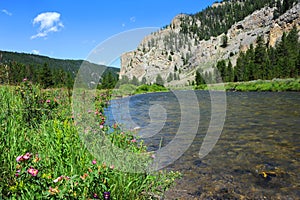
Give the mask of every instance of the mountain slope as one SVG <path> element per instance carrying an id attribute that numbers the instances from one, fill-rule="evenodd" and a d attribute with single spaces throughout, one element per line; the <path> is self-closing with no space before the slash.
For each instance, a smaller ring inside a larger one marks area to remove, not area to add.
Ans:
<path id="1" fill-rule="evenodd" d="M 199 68 L 203 71 L 212 71 L 218 60 L 229 59 L 234 66 L 239 54 L 247 50 L 251 44 L 255 44 L 257 37 L 261 35 L 266 43 L 273 47 L 280 40 L 283 33 L 291 30 L 294 25 L 299 29 L 300 19 L 300 4 L 293 1 L 284 0 L 280 5 L 277 1 L 251 1 L 245 0 L 243 1 L 224 1 L 221 3 L 217 3 L 203 11 L 193 15 L 187 15 L 181 14 L 175 17 L 170 25 L 163 29 L 148 36 L 142 41 L 137 50 L 123 54 L 121 58 L 121 69 L 120 76 L 126 76 L 131 79 L 135 76 L 140 80 L 144 77 L 148 83 L 154 83 L 158 73 L 165 80 L 166 85 L 185 85 L 192 82 L 195 78 L 195 73 Z M 237 15 L 241 9 L 247 10 L 252 13 L 253 8 L 260 8 L 249 15 L 242 20 L 237 22 L 237 21 L 242 14 Z M 225 28 L 216 28 L 216 24 L 224 24 Z M 211 19 L 206 21 L 199 16 L 205 17 Z M 227 16 L 222 21 L 220 16 Z M 230 25 L 229 29 L 225 27 L 225 24 Z M 213 24 L 210 26 L 206 25 L 209 23 Z M 206 33 L 200 30 L 206 30 Z M 225 33 L 220 34 L 220 31 Z"/>
<path id="2" fill-rule="evenodd" d="M 94 64 L 87 61 L 79 60 L 57 59 L 39 55 L 32 54 L 22 53 L 3 51 L 0 50 L 0 62 L 4 63 L 15 62 L 20 63 L 27 66 L 28 65 L 33 65 L 34 67 L 38 67 L 42 66 L 46 63 L 49 67 L 51 69 L 61 69 L 65 71 L 71 72 L 75 75 L 82 64 L 83 62 L 87 62 L 87 64 L 92 66 L 99 67 L 108 68 L 108 71 L 110 71 L 116 74 L 119 72 L 119 69 L 117 68 Z"/>

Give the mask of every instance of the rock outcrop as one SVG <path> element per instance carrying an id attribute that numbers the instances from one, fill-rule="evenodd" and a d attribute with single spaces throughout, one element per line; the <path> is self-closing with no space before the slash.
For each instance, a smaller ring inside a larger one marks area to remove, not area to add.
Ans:
<path id="1" fill-rule="evenodd" d="M 228 31 L 226 35 L 222 34 L 216 37 L 212 37 L 208 40 L 203 40 L 199 41 L 198 35 L 184 34 L 180 31 L 182 19 L 189 16 L 181 14 L 175 17 L 169 26 L 144 38 L 143 40 L 135 51 L 124 53 L 121 57 L 121 66 L 120 77 L 125 75 L 131 80 L 134 76 L 141 80 L 144 76 L 148 83 L 154 83 L 158 73 L 165 81 L 166 85 L 185 85 L 195 79 L 195 71 L 200 68 L 204 71 L 210 71 L 219 59 L 230 59 L 234 66 L 238 56 L 241 51 L 246 51 L 252 43 L 254 46 L 258 36 L 262 36 L 270 46 L 275 46 L 277 42 L 281 39 L 283 33 L 291 30 L 293 26 L 300 28 L 300 2 L 281 16 L 274 20 L 274 14 L 275 8 L 266 7 L 253 13 L 240 22 L 234 24 Z M 226 46 L 222 45 L 224 37 L 228 38 Z M 196 21 L 197 26 L 201 26 L 201 21 Z M 218 4 L 213 6 L 222 6 Z"/>

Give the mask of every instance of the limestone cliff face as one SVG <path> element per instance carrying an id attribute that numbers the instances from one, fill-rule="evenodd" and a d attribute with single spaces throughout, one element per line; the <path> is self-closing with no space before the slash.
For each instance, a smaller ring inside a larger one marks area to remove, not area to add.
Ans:
<path id="1" fill-rule="evenodd" d="M 143 40 L 135 51 L 124 53 L 121 57 L 121 66 L 120 77 L 126 75 L 130 80 L 134 76 L 141 80 L 144 76 L 149 84 L 154 82 L 159 73 L 165 81 L 166 85 L 185 85 L 194 80 L 195 76 L 195 71 L 200 68 L 205 71 L 211 70 L 218 60 L 230 59 L 234 66 L 237 58 L 241 51 L 245 51 L 249 48 L 250 44 L 255 44 L 256 40 L 259 35 L 263 36 L 265 40 L 269 45 L 274 46 L 281 38 L 284 32 L 290 31 L 295 24 L 300 29 L 300 2 L 274 21 L 274 8 L 266 7 L 253 13 L 240 22 L 236 23 L 228 30 L 227 34 L 228 42 L 226 47 L 222 46 L 223 40 L 225 33 L 216 37 L 212 37 L 208 40 L 203 40 L 199 41 L 198 35 L 186 34 L 181 33 L 181 22 L 184 17 L 190 17 L 183 14 L 176 16 L 167 28 L 158 31 L 144 38 Z M 201 21 L 196 21 L 197 26 L 201 26 Z M 214 5 L 218 7 L 223 5 Z"/>

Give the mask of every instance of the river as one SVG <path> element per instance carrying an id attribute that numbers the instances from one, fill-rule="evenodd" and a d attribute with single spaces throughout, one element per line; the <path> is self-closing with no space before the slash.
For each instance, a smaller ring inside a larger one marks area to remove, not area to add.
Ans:
<path id="1" fill-rule="evenodd" d="M 207 91 L 195 91 L 197 102 L 190 98 L 192 91 L 179 91 L 181 92 L 156 93 L 139 95 L 112 101 L 107 113 L 110 121 L 114 119 L 119 123 L 126 124 L 127 128 L 140 127 L 140 131 L 150 151 L 157 151 L 162 148 L 171 146 L 175 149 L 184 149 L 183 153 L 178 158 L 170 156 L 170 161 L 163 169 L 180 171 L 184 176 L 178 180 L 175 186 L 165 193 L 165 199 L 271 199 L 300 199 L 300 93 L 292 92 L 232 92 L 222 93 L 227 96 L 222 103 L 226 105 L 226 111 L 220 114 L 225 116 L 224 126 L 217 127 L 221 133 L 211 151 L 205 156 L 199 157 L 199 151 L 209 130 L 210 124 L 213 119 L 212 115 L 218 107 L 214 106 L 212 94 Z M 189 135 L 195 126 L 196 128 L 195 136 L 189 144 L 173 142 L 178 134 L 181 124 L 185 123 L 183 107 L 183 103 L 190 105 L 188 119 L 198 119 L 198 123 L 187 123 L 192 129 L 186 128 Z M 179 98 L 178 94 L 187 97 Z M 186 150 L 184 146 L 189 145 Z"/>

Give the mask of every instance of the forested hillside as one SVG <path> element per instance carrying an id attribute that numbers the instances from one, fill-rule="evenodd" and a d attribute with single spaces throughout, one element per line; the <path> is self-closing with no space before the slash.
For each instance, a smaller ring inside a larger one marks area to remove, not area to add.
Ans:
<path id="1" fill-rule="evenodd" d="M 257 80 L 259 79 L 264 80 L 270 80 L 274 78 L 298 78 L 300 75 L 300 44 L 296 27 L 295 27 L 288 33 L 284 33 L 280 42 L 274 47 L 268 46 L 260 35 L 256 40 L 257 46 L 250 45 L 250 48 L 245 52 L 241 52 L 237 60 L 236 66 L 233 66 L 230 60 L 222 60 L 217 62 L 216 68 L 219 73 L 215 72 L 203 72 L 198 70 L 195 77 L 196 85 L 199 85 L 207 83 L 230 82 L 235 82 Z"/>
<path id="2" fill-rule="evenodd" d="M 73 82 L 78 70 L 83 62 L 89 66 L 93 67 L 106 69 L 104 74 L 102 80 L 116 81 L 118 76 L 119 69 L 115 68 L 98 65 L 81 60 L 68 60 L 56 59 L 44 56 L 30 54 L 10 52 L 4 51 L 0 51 L 0 84 L 6 84 L 15 85 L 23 81 L 24 78 L 41 85 L 45 88 L 54 87 L 60 87 L 65 86 L 69 87 L 73 86 Z M 110 85 L 105 83 L 104 85 Z"/>
<path id="3" fill-rule="evenodd" d="M 216 2 L 213 6 L 209 7 L 204 10 L 193 15 L 190 15 L 182 19 L 181 28 L 181 32 L 185 34 L 193 35 L 197 35 L 199 40 L 206 39 L 204 40 L 210 39 L 211 35 L 215 37 L 223 33 L 226 33 L 233 24 L 242 20 L 249 15 L 255 11 L 260 9 L 266 6 L 271 7 L 276 7 L 276 10 L 274 14 L 274 19 L 275 19 L 284 13 L 294 5 L 299 0 L 285 0 L 281 1 L 277 0 L 225 0 L 220 3 Z"/>
<path id="4" fill-rule="evenodd" d="M 123 54 L 121 58 L 122 64 L 120 74 L 121 78 L 127 78 L 131 80 L 136 78 L 147 83 L 156 83 L 156 79 L 160 76 L 163 80 L 165 85 L 176 86 L 184 86 L 202 82 L 194 78 L 202 74 L 204 78 L 218 83 L 222 77 L 223 81 L 244 81 L 258 79 L 265 79 L 297 77 L 299 73 L 294 57 L 298 57 L 298 41 L 297 32 L 300 28 L 300 3 L 296 0 L 227 0 L 221 2 L 217 2 L 203 10 L 195 14 L 180 14 L 174 17 L 169 25 L 145 37 L 136 50 L 129 52 Z M 217 78 L 216 69 L 219 69 L 221 76 Z M 294 28 L 293 33 L 289 36 L 287 35 Z"/>

